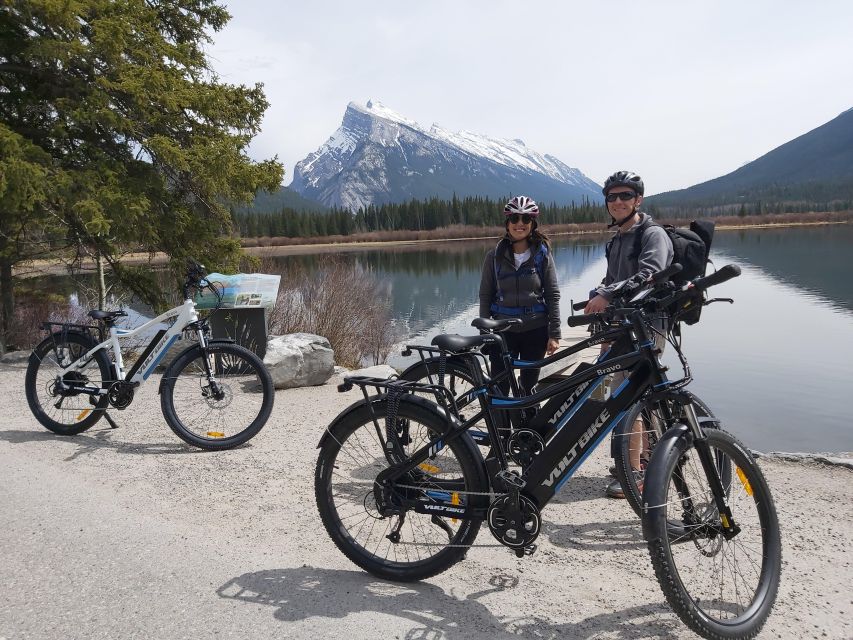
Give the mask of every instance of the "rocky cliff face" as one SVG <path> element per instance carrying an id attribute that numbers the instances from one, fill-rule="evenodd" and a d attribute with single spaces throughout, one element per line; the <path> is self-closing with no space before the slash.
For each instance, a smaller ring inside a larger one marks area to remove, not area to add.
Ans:
<path id="1" fill-rule="evenodd" d="M 542 155 L 526 146 L 521 140 L 501 140 L 466 132 L 453 133 L 434 125 L 428 130 L 374 101 L 368 101 L 365 107 L 354 102 L 348 105 L 341 127 L 317 150 L 296 165 L 291 188 L 306 197 L 355 211 L 368 205 L 434 197 L 450 199 L 454 193 L 458 196 L 479 195 L 497 197 L 511 194 L 527 194 L 542 202 L 579 203 L 584 199 L 600 200 L 600 187 L 578 170 L 549 155 Z"/>

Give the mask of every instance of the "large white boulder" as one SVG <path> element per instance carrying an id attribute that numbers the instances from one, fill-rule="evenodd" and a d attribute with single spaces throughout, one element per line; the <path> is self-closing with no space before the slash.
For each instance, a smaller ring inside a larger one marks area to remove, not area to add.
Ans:
<path id="1" fill-rule="evenodd" d="M 334 353 L 328 340 L 321 336 L 305 333 L 297 333 L 280 336 L 270 336 L 264 361 L 271 374 L 276 389 L 323 385 L 334 373 Z"/>

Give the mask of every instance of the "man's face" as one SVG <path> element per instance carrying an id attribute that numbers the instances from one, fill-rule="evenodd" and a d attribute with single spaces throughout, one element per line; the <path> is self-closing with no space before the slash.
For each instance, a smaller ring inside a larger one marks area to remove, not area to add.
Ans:
<path id="1" fill-rule="evenodd" d="M 612 188 L 606 197 L 606 204 L 609 212 L 614 219 L 620 220 L 631 214 L 639 206 L 642 201 L 643 197 L 637 194 L 631 187 L 620 186 Z M 632 197 L 625 199 L 628 195 Z"/>

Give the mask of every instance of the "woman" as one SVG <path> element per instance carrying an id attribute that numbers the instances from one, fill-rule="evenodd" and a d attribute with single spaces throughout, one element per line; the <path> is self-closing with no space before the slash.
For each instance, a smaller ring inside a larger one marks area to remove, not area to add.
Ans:
<path id="1" fill-rule="evenodd" d="M 505 205 L 504 212 L 506 233 L 494 249 L 488 252 L 484 262 L 479 293 L 480 303 L 479 316 L 487 318 L 520 318 L 523 322 L 503 333 L 510 353 L 516 359 L 537 360 L 553 353 L 558 347 L 560 336 L 559 291 L 550 243 L 546 236 L 538 230 L 539 207 L 534 200 L 526 196 L 515 196 Z M 524 393 L 531 393 L 539 377 L 539 369 L 526 369 L 521 372 L 520 380 Z M 490 357 L 493 375 L 497 375 L 504 367 L 499 353 L 491 353 Z M 503 392 L 509 391 L 507 383 Z"/>

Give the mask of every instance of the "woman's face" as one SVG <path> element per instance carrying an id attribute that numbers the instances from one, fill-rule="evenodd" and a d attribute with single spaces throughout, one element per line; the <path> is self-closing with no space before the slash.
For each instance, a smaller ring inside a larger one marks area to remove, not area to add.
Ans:
<path id="1" fill-rule="evenodd" d="M 513 216 L 517 221 L 513 222 L 511 218 L 507 218 L 507 229 L 510 236 L 511 240 L 516 241 L 525 239 L 531 234 L 533 222 L 529 218 L 525 224 L 524 220 L 527 216 Z"/>

